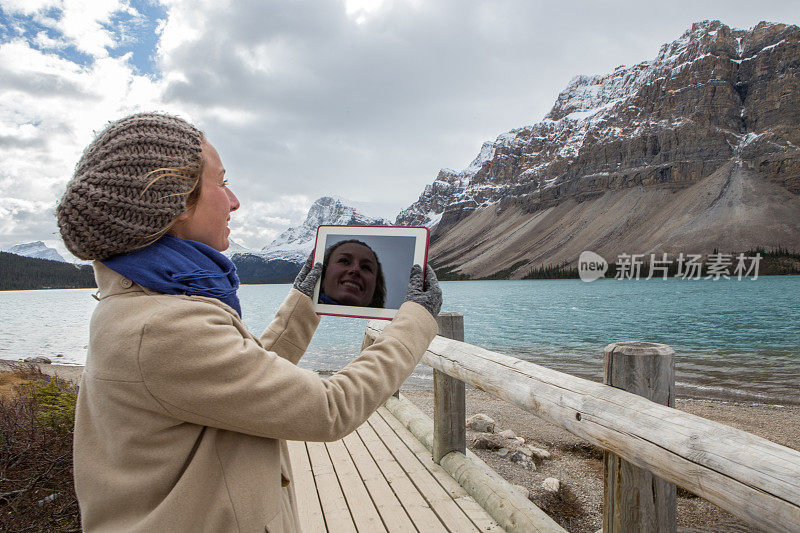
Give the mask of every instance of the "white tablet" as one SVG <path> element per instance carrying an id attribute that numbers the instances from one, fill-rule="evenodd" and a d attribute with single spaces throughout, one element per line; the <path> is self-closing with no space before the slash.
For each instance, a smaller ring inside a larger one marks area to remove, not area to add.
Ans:
<path id="1" fill-rule="evenodd" d="M 429 230 L 425 227 L 349 226 L 326 225 L 318 228 L 314 254 L 314 263 L 323 262 L 323 273 L 315 288 L 312 298 L 315 311 L 319 314 L 365 318 L 392 319 L 405 299 L 413 264 L 419 264 L 425 271 L 429 241 Z"/>

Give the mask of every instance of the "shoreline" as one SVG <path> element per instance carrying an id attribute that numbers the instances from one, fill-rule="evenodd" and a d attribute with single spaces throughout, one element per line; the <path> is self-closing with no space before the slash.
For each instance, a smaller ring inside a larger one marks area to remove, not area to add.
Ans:
<path id="1" fill-rule="evenodd" d="M 23 361 L 0 359 L 0 372 L 10 370 L 16 365 L 33 365 L 40 369 L 42 373 L 49 376 L 58 377 L 76 384 L 80 382 L 84 367 L 81 365 L 67 365 L 55 363 L 48 364 L 36 363 L 26 363 Z"/>

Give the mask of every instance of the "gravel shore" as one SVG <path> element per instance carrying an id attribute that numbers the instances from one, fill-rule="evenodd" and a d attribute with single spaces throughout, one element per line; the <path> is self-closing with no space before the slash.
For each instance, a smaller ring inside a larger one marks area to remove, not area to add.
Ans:
<path id="1" fill-rule="evenodd" d="M 534 446 L 547 450 L 552 458 L 539 463 L 536 472 L 526 469 L 491 451 L 469 448 L 509 482 L 527 487 L 532 501 L 556 519 L 567 530 L 574 533 L 593 533 L 602 527 L 603 469 L 602 461 L 603 451 L 566 431 L 514 406 L 475 389 L 469 389 L 466 396 L 466 417 L 482 412 L 496 421 L 496 432 L 510 429 Z M 762 437 L 781 445 L 800 450 L 800 407 L 733 403 L 710 401 L 677 399 L 676 408 Z M 753 531 L 753 529 L 710 503 L 679 488 L 677 515 L 679 531 Z M 431 390 L 402 390 L 403 394 L 429 416 L 433 414 L 433 395 Z M 549 477 L 556 477 L 567 490 L 566 498 L 555 498 L 542 488 L 542 482 Z M 469 444 L 474 433 L 468 430 L 467 440 Z"/>

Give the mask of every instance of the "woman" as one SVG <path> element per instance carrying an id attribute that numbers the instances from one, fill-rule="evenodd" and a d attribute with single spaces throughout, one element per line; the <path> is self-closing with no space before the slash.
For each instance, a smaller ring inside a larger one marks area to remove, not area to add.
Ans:
<path id="1" fill-rule="evenodd" d="M 353 239 L 338 242 L 327 248 L 323 257 L 322 280 L 319 298 L 319 303 L 342 305 L 383 308 L 385 304 L 386 292 L 385 280 L 382 266 L 376 254 L 366 243 Z"/>
<path id="2" fill-rule="evenodd" d="M 428 270 L 424 288 L 420 267 L 413 268 L 406 302 L 378 340 L 329 380 L 296 366 L 320 321 L 309 298 L 321 272 L 321 265 L 305 265 L 271 324 L 259 338 L 250 333 L 242 322 L 234 266 L 221 252 L 228 246 L 228 220 L 240 203 L 228 188 L 219 155 L 198 129 L 182 120 L 158 114 L 138 114 L 110 124 L 85 151 L 57 209 L 59 228 L 69 250 L 80 258 L 94 260 L 99 302 L 91 320 L 87 359 L 77 403 L 74 448 L 74 474 L 83 527 L 88 531 L 297 531 L 299 527 L 291 467 L 284 439 L 322 441 L 337 440 L 359 426 L 408 376 L 435 335 L 441 295 L 433 270 Z"/>

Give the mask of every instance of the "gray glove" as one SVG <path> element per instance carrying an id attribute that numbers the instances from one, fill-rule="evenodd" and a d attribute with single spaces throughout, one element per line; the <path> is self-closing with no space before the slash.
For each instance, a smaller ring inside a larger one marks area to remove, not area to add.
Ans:
<path id="1" fill-rule="evenodd" d="M 294 280 L 294 288 L 311 298 L 316 284 L 322 272 L 322 263 L 316 263 L 312 269 L 313 257 L 313 251 Z"/>
<path id="2" fill-rule="evenodd" d="M 423 287 L 423 279 L 421 265 L 414 265 L 411 270 L 410 281 L 406 296 L 405 301 L 412 301 L 423 306 L 436 318 L 440 311 L 442 304 L 442 293 L 435 273 L 431 266 L 427 264 L 426 274 Z"/>

